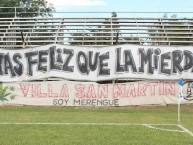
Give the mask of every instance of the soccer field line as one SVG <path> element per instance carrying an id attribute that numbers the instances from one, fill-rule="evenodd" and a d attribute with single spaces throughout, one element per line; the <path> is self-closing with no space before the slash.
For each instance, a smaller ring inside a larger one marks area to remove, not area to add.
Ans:
<path id="1" fill-rule="evenodd" d="M 90 122 L 84 123 L 70 123 L 66 122 L 65 124 L 65 122 L 61 123 L 47 122 L 0 122 L 0 125 L 58 125 L 73 126 L 77 126 L 75 125 L 80 126 L 144 126 L 148 128 L 157 130 L 173 132 L 186 133 L 190 135 L 191 136 L 193 136 L 193 133 L 189 130 L 181 125 L 175 124 L 141 124 L 125 123 L 88 123 Z M 172 129 L 160 128 L 160 126 L 175 126 L 179 128 L 179 130 L 177 129 Z"/>
<path id="2" fill-rule="evenodd" d="M 154 127 L 158 125 L 144 124 L 144 126 L 146 126 L 148 128 L 158 130 L 164 131 L 175 132 L 181 132 L 185 133 L 186 131 L 182 129 L 180 130 L 173 129 L 169 129 Z M 174 125 L 177 126 L 179 125 Z M 165 126 L 164 124 L 163 126 Z"/>
<path id="3" fill-rule="evenodd" d="M 55 122 L 56 123 L 52 122 L 0 122 L 0 125 L 69 125 L 70 127 L 70 125 L 74 126 L 72 125 L 89 126 L 145 126 L 150 125 L 165 126 L 179 126 L 176 124 L 139 124 L 135 123 L 137 124 L 133 123 L 91 123 L 87 122 L 83 123 L 79 122 L 81 123 L 75 123 L 63 122 L 59 123 Z"/>
<path id="4" fill-rule="evenodd" d="M 189 130 L 181 125 L 178 125 L 178 127 L 185 131 L 187 133 L 191 136 L 193 137 L 193 132 Z"/>

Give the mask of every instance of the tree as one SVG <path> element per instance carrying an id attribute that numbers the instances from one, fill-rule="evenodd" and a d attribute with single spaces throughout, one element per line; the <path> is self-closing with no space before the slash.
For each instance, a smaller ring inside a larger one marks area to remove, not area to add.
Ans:
<path id="1" fill-rule="evenodd" d="M 70 45 L 78 45 L 82 44 L 87 45 L 112 45 L 112 39 L 115 40 L 116 32 L 118 32 L 119 31 L 113 29 L 120 27 L 118 25 L 117 18 L 117 14 L 114 12 L 112 12 L 112 14 L 111 18 L 109 18 L 105 19 L 103 23 L 101 23 L 101 25 L 89 27 L 90 28 L 84 31 L 78 31 L 74 33 L 72 33 L 70 39 L 69 37 Z M 80 42 L 82 41 L 83 43 Z M 112 26 L 111 24 L 112 22 Z"/>
<path id="2" fill-rule="evenodd" d="M 139 38 L 137 37 L 132 37 L 132 35 L 129 36 L 127 35 L 122 36 L 121 33 L 122 32 L 118 29 L 120 28 L 119 22 L 119 18 L 117 18 L 117 14 L 114 12 L 111 13 L 111 18 L 107 18 L 100 24 L 99 24 L 96 26 L 88 27 L 90 28 L 83 31 L 79 31 L 72 33 L 70 39 L 69 37 L 69 41 L 70 45 L 108 45 L 125 44 L 140 44 Z M 133 42 L 129 42 L 129 41 L 133 41 Z M 134 42 L 135 40 L 137 42 Z M 117 40 L 117 44 L 116 42 Z"/>
<path id="3" fill-rule="evenodd" d="M 10 38 L 2 38 L 6 41 L 11 39 L 11 41 L 15 41 L 16 42 L 1 42 L 1 45 L 13 45 L 11 44 L 17 45 L 21 45 L 21 36 L 20 31 L 23 31 L 24 35 L 28 34 L 30 35 L 26 36 L 26 40 L 34 41 L 38 40 L 42 40 L 42 42 L 33 42 L 33 45 L 42 45 L 49 44 L 49 42 L 44 42 L 44 40 L 54 40 L 54 37 L 49 38 L 45 38 L 42 36 L 52 36 L 56 35 L 53 33 L 46 33 L 49 32 L 50 32 L 49 28 L 48 30 L 45 28 L 55 27 L 53 26 L 48 26 L 45 22 L 44 24 L 43 22 L 41 26 L 35 26 L 37 25 L 32 26 L 28 26 L 29 22 L 28 16 L 30 18 L 39 17 L 37 16 L 46 17 L 51 17 L 53 12 L 55 11 L 54 7 L 45 0 L 1 0 L 0 7 L 0 18 L 6 18 L 10 17 L 12 18 L 14 17 L 19 18 L 28 17 L 25 19 L 17 19 L 19 20 L 11 23 L 11 27 L 9 29 L 7 25 L 10 25 L 10 23 L 6 22 L 7 21 L 9 20 L 5 19 L 1 19 L 1 21 L 5 21 L 5 23 L 6 32 L 11 32 L 12 33 L 3 34 L 8 37 L 10 36 Z M 17 21 L 21 26 L 17 25 Z M 46 29 L 38 29 L 42 27 Z M 0 32 L 5 32 L 4 30 L 1 30 Z M 11 38 L 12 36 L 17 37 L 15 38 Z M 19 21 L 22 21 L 22 23 L 19 23 Z M 29 28 L 24 30 L 23 28 Z M 14 26 L 15 23 L 17 26 Z M 33 34 L 30 33 L 34 32 L 33 33 Z M 10 8 L 5 8 L 8 7 Z M 42 32 L 47 32 L 45 33 Z M 40 36 L 42 37 L 37 37 Z"/>
<path id="4" fill-rule="evenodd" d="M 143 40 L 138 37 L 132 35 L 131 34 L 129 38 L 128 36 L 123 38 L 121 42 L 118 44 L 134 44 L 139 45 L 142 43 L 139 43 Z M 129 43 L 129 41 L 130 41 L 130 42 Z"/>
<path id="5" fill-rule="evenodd" d="M 54 7 L 45 0 L 1 0 L 0 5 L 0 7 L 4 7 L 6 8 L 0 8 L 0 14 L 1 12 L 0 18 L 11 17 L 15 17 L 15 6 L 16 8 L 16 17 L 32 17 L 43 16 L 41 17 L 48 16 L 52 16 L 52 12 L 54 12 Z M 7 8 L 5 7 L 9 7 L 9 8 Z M 14 8 L 10 8 L 10 7 L 12 7 Z"/>

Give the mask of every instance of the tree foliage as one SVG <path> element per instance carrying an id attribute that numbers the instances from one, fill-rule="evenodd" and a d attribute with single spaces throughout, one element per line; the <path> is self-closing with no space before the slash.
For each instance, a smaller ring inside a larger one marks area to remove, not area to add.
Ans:
<path id="1" fill-rule="evenodd" d="M 99 26 L 93 26 L 88 29 L 84 31 L 78 31 L 74 33 L 72 33 L 70 39 L 69 37 L 70 43 L 70 45 L 82 45 L 80 44 L 87 45 L 111 45 L 111 40 L 115 38 L 113 38 L 114 32 L 117 30 L 113 30 L 113 28 L 118 27 L 120 26 L 116 26 L 112 25 L 112 29 L 111 26 L 111 23 L 114 24 L 117 24 L 116 19 L 117 21 L 117 14 L 114 12 L 113 11 L 111 18 L 109 18 L 105 19 L 103 23 L 99 24 L 97 25 Z"/>
<path id="2" fill-rule="evenodd" d="M 1 0 L 0 7 L 0 18 L 11 18 L 15 17 L 18 18 L 22 18 L 27 17 L 32 18 L 41 16 L 42 17 L 51 17 L 53 12 L 55 11 L 54 7 L 45 0 Z M 5 27 L 6 25 L 7 32 L 12 32 L 4 35 L 9 36 L 13 36 L 17 37 L 18 35 L 18 38 L 14 38 L 16 42 L 15 41 L 15 45 L 22 45 L 22 42 L 19 42 L 21 39 L 20 35 L 21 36 L 20 32 L 21 30 L 26 37 L 26 40 L 32 41 L 39 40 L 37 41 L 42 40 L 42 42 L 35 42 L 32 44 L 37 45 L 43 45 L 48 43 L 49 42 L 45 43 L 44 41 L 45 39 L 49 40 L 53 40 L 54 39 L 53 37 L 49 38 L 45 38 L 41 37 L 41 39 L 37 37 L 40 36 L 53 36 L 53 34 L 51 33 L 44 34 L 43 32 L 49 32 L 49 30 L 45 29 L 39 29 L 39 27 L 44 27 L 42 23 L 42 26 L 31 26 L 27 24 L 30 24 L 27 19 L 22 19 L 20 20 L 24 22 L 20 23 L 27 26 L 20 26 L 18 25 L 14 27 L 14 22 L 12 23 L 11 28 L 12 29 L 8 29 L 5 22 Z M 8 43 L 3 42 L 0 44 L 6 45 L 10 44 Z M 2 21 L 6 21 L 8 20 L 6 19 L 2 19 Z M 32 36 L 33 36 L 33 38 L 29 38 L 29 35 Z M 30 28 L 27 30 L 22 28 Z M 4 30 L 1 30 L 0 32 L 4 32 Z M 26 34 L 27 33 L 29 34 L 27 37 Z M 5 40 L 10 40 L 6 38 L 5 38 Z M 45 22 L 45 27 L 47 27 L 46 24 Z M 33 34 L 31 34 L 29 33 L 33 32 Z M 38 33 L 41 32 L 43 33 Z"/>
<path id="3" fill-rule="evenodd" d="M 90 29 L 86 31 L 78 31 L 74 33 L 71 34 L 71 38 L 69 38 L 70 44 L 71 45 L 115 45 L 116 43 L 116 39 L 120 40 L 119 39 L 119 33 L 121 33 L 119 29 L 120 28 L 117 15 L 115 12 L 112 12 L 111 18 L 109 18 L 105 19 L 103 23 L 99 24 L 99 25 L 94 27 L 90 27 Z M 123 37 L 120 43 L 118 40 L 118 44 L 125 44 L 129 42 L 127 41 L 134 40 L 139 41 L 139 38 Z M 139 44 L 139 42 L 135 42 L 131 44 Z"/>
<path id="4" fill-rule="evenodd" d="M 0 7 L 6 7 L 4 8 L 0 8 L 0 13 L 1 13 L 0 17 L 2 18 L 7 17 L 15 17 L 15 12 L 16 10 L 16 17 L 34 17 L 41 16 L 43 17 L 48 16 L 52 16 L 52 12 L 54 12 L 54 7 L 45 0 L 1 0 L 0 5 Z M 15 7 L 17 8 L 15 9 L 14 7 Z M 5 8 L 8 7 L 10 8 Z M 11 8 L 12 6 L 13 8 Z"/>

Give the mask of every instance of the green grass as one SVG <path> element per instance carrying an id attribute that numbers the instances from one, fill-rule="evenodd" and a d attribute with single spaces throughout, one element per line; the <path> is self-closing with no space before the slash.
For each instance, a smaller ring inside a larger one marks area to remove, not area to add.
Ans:
<path id="1" fill-rule="evenodd" d="M 147 127 L 142 125 L 132 125 L 124 126 L 116 125 L 112 126 L 108 125 L 55 125 L 48 124 L 30 125 L 22 124 L 24 125 L 8 124 L 10 125 L 0 124 L 0 145 L 72 145 L 142 145 L 193 145 L 193 137 L 186 133 L 176 132 L 171 132 L 153 129 Z M 24 123 L 28 122 L 35 123 L 120 123 L 143 124 L 177 124 L 177 106 L 172 105 L 170 106 L 160 106 L 138 107 L 126 107 L 104 108 L 57 107 L 8 107 L 4 106 L 0 107 L 0 122 L 17 122 Z M 181 115 L 182 125 L 193 132 L 193 105 L 183 105 Z M 157 128 L 180 130 L 180 128 L 176 126 L 161 126 L 153 126 Z"/>

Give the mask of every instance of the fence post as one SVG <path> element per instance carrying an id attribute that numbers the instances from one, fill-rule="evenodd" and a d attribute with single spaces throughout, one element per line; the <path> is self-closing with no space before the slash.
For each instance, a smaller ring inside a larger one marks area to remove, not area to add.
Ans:
<path id="1" fill-rule="evenodd" d="M 112 23 L 113 19 L 112 21 L 113 18 L 111 16 L 111 45 L 113 45 L 113 21 Z"/>
<path id="2" fill-rule="evenodd" d="M 15 17 L 16 19 L 16 14 L 17 12 L 16 7 L 14 7 L 15 11 Z"/>
<path id="3" fill-rule="evenodd" d="M 40 7 L 38 7 L 38 17 L 40 17 Z"/>

